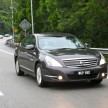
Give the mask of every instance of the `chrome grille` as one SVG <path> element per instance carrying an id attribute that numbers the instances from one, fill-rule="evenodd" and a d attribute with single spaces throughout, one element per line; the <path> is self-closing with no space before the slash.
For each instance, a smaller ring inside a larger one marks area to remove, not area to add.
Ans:
<path id="1" fill-rule="evenodd" d="M 93 67 L 97 66 L 98 62 L 98 59 L 94 58 L 90 58 L 86 59 L 67 59 L 63 60 L 64 64 L 68 67 Z"/>

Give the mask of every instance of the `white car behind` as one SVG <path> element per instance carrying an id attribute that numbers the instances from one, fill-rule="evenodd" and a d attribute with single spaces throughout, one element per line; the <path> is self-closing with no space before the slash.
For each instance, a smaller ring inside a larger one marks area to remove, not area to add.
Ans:
<path id="1" fill-rule="evenodd" d="M 0 35 L 0 39 L 3 39 L 3 35 Z"/>

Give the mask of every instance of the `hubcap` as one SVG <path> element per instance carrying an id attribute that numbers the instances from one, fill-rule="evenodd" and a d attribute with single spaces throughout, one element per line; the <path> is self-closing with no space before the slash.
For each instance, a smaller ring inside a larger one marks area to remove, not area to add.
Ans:
<path id="1" fill-rule="evenodd" d="M 17 60 L 16 62 L 16 73 L 20 72 L 19 71 L 19 65 Z"/>
<path id="2" fill-rule="evenodd" d="M 41 84 L 42 79 L 41 70 L 39 66 L 37 69 L 37 83 L 40 84 Z"/>

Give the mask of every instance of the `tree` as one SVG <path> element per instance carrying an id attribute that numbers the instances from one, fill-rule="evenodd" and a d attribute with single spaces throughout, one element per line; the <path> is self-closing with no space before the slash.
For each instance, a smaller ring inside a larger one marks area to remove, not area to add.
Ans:
<path id="1" fill-rule="evenodd" d="M 107 28 L 108 24 L 108 0 L 66 0 L 57 0 L 33 0 L 33 6 L 34 20 L 34 24 L 35 32 L 67 32 L 75 35 L 81 39 L 82 41 L 91 43 L 94 47 L 108 47 L 108 41 L 107 43 L 108 37 L 108 32 Z M 19 5 L 18 8 L 17 20 L 15 20 L 15 23 L 20 33 L 21 29 L 19 28 L 19 24 L 23 19 L 27 19 L 31 24 L 31 18 L 30 0 L 23 0 L 19 0 L 17 1 Z M 27 31 L 31 33 L 31 29 Z"/>
<path id="2" fill-rule="evenodd" d="M 11 16 L 10 3 L 8 0 L 1 0 L 0 3 L 0 26 L 1 24 L 0 29 L 1 34 L 3 34 L 9 32 L 10 32 L 11 28 Z"/>

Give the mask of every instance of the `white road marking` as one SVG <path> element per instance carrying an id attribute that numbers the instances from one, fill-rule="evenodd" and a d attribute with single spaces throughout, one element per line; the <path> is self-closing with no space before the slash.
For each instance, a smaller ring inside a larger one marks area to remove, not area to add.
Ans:
<path id="1" fill-rule="evenodd" d="M 15 55 L 13 54 L 3 50 L 0 50 L 0 51 L 10 55 Z"/>
<path id="2" fill-rule="evenodd" d="M 0 96 L 4 96 L 4 95 L 0 90 Z"/>
<path id="3" fill-rule="evenodd" d="M 107 80 L 108 78 L 108 63 L 107 65 Z"/>

